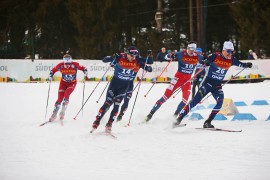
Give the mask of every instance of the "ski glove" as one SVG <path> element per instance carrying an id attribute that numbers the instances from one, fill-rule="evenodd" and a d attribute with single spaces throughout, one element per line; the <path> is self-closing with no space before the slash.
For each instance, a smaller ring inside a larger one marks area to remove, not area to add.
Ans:
<path id="1" fill-rule="evenodd" d="M 175 54 L 171 54 L 171 58 L 174 59 L 176 58 L 176 55 Z"/>
<path id="2" fill-rule="evenodd" d="M 248 62 L 246 64 L 247 69 L 248 68 L 252 68 L 252 63 Z"/>
<path id="3" fill-rule="evenodd" d="M 116 59 L 120 57 L 120 54 L 118 53 L 114 53 L 112 57 L 114 59 Z"/>
<path id="4" fill-rule="evenodd" d="M 145 69 L 147 72 L 152 72 L 152 67 L 150 66 L 146 66 Z"/>
<path id="5" fill-rule="evenodd" d="M 204 62 L 206 66 L 210 66 L 211 63 L 209 62 L 211 61 L 205 60 Z"/>
<path id="6" fill-rule="evenodd" d="M 84 72 L 84 76 L 87 77 L 88 77 L 88 70 L 86 68 L 82 71 Z"/>
<path id="7" fill-rule="evenodd" d="M 115 60 L 114 62 L 113 60 L 110 64 L 111 67 L 114 67 L 116 64 Z"/>
<path id="8" fill-rule="evenodd" d="M 53 79 L 53 75 L 54 75 L 52 71 L 51 70 L 48 78 L 49 81 L 52 81 Z"/>

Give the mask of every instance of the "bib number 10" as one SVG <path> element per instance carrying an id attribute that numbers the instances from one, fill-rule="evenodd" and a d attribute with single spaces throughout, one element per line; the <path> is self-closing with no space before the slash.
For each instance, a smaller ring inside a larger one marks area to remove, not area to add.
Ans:
<path id="1" fill-rule="evenodd" d="M 192 64 L 185 64 L 186 68 L 193 68 L 195 66 Z"/>

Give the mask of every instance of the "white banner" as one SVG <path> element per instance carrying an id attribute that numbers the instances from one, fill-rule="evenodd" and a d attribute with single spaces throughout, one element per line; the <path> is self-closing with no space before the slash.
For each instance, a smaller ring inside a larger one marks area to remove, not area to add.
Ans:
<path id="1" fill-rule="evenodd" d="M 30 60 L 21 60 L 7 59 L 5 60 L 0 60 L 0 81 L 5 82 L 7 78 L 10 81 L 19 82 L 40 81 L 44 81 L 48 78 L 49 72 L 55 65 L 63 60 L 34 60 L 33 62 Z M 164 81 L 168 81 L 173 78 L 178 68 L 178 62 L 173 61 L 168 65 L 169 62 L 156 62 L 152 65 L 153 69 L 153 73 L 146 73 L 145 77 L 147 81 L 155 81 L 158 76 L 162 73 L 161 77 L 158 80 L 162 82 Z M 242 72 L 238 75 L 245 79 L 250 78 L 270 78 L 270 60 L 251 60 L 243 62 L 252 62 L 254 67 L 250 69 L 248 68 Z M 107 76 L 113 75 L 113 68 L 109 67 L 109 63 L 104 63 L 100 60 L 73 60 L 87 67 L 88 73 L 89 78 L 96 79 L 100 79 L 105 73 L 108 67 L 110 68 L 106 75 Z M 226 75 L 225 80 L 229 79 L 243 69 L 235 66 L 231 67 Z M 78 72 L 77 77 L 80 82 L 83 78 L 83 72 Z M 55 75 L 59 79 L 61 75 L 58 71 Z M 142 70 L 140 70 L 137 77 L 141 77 Z"/>

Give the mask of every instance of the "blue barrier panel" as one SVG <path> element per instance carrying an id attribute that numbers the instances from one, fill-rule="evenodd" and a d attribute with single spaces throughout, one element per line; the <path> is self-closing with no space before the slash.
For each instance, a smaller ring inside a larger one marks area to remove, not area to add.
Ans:
<path id="1" fill-rule="evenodd" d="M 209 109 L 213 109 L 216 105 L 217 104 L 209 104 L 207 108 Z"/>
<path id="2" fill-rule="evenodd" d="M 250 105 L 269 105 L 267 101 L 265 100 L 257 100 L 253 101 L 254 102 Z"/>
<path id="3" fill-rule="evenodd" d="M 232 120 L 232 121 L 237 120 L 257 120 L 255 116 L 254 116 L 250 113 L 237 113 L 239 114 L 235 114 L 235 115 Z"/>
<path id="4" fill-rule="evenodd" d="M 234 102 L 235 106 L 247 106 L 247 104 L 243 101 L 237 101 L 239 102 Z"/>
<path id="5" fill-rule="evenodd" d="M 203 105 L 200 104 L 196 106 L 190 111 L 192 112 L 197 110 L 201 110 L 206 109 Z"/>
<path id="6" fill-rule="evenodd" d="M 198 113 L 192 113 L 190 117 L 189 116 L 189 120 L 200 120 L 204 118 Z"/>
<path id="7" fill-rule="evenodd" d="M 224 115 L 220 114 L 217 114 L 213 120 L 227 120 L 227 119 Z"/>

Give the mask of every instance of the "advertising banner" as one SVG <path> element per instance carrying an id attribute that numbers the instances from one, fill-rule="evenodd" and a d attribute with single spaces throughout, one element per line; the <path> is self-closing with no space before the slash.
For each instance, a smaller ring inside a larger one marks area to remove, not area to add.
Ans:
<path id="1" fill-rule="evenodd" d="M 0 82 L 10 82 L 8 81 L 17 82 L 45 81 L 46 81 L 49 75 L 49 71 L 56 65 L 63 60 L 34 60 L 33 62 L 30 60 L 26 60 L 6 59 L 4 60 L 0 60 Z M 153 73 L 146 73 L 144 77 L 143 81 L 154 82 L 154 81 L 163 82 L 167 82 L 171 80 L 176 72 L 178 68 L 178 62 L 173 61 L 168 65 L 169 62 L 156 62 L 152 65 L 153 69 Z M 242 61 L 245 62 L 252 62 L 253 66 L 251 69 L 247 68 L 238 75 L 237 79 L 249 79 L 270 78 L 270 60 L 253 60 L 249 61 Z M 87 67 L 89 80 L 99 80 L 104 74 L 109 67 L 106 77 L 112 76 L 114 69 L 110 67 L 108 63 L 104 63 L 100 60 L 73 60 Z M 230 68 L 225 77 L 225 80 L 229 80 L 233 76 L 243 69 L 239 67 L 234 66 Z M 84 75 L 83 72 L 78 72 L 77 76 L 79 81 L 83 80 Z M 55 79 L 59 81 L 61 75 L 58 71 L 55 75 Z M 143 70 L 141 69 L 136 77 L 141 77 Z M 108 78 L 104 78 L 104 80 L 108 80 Z"/>

